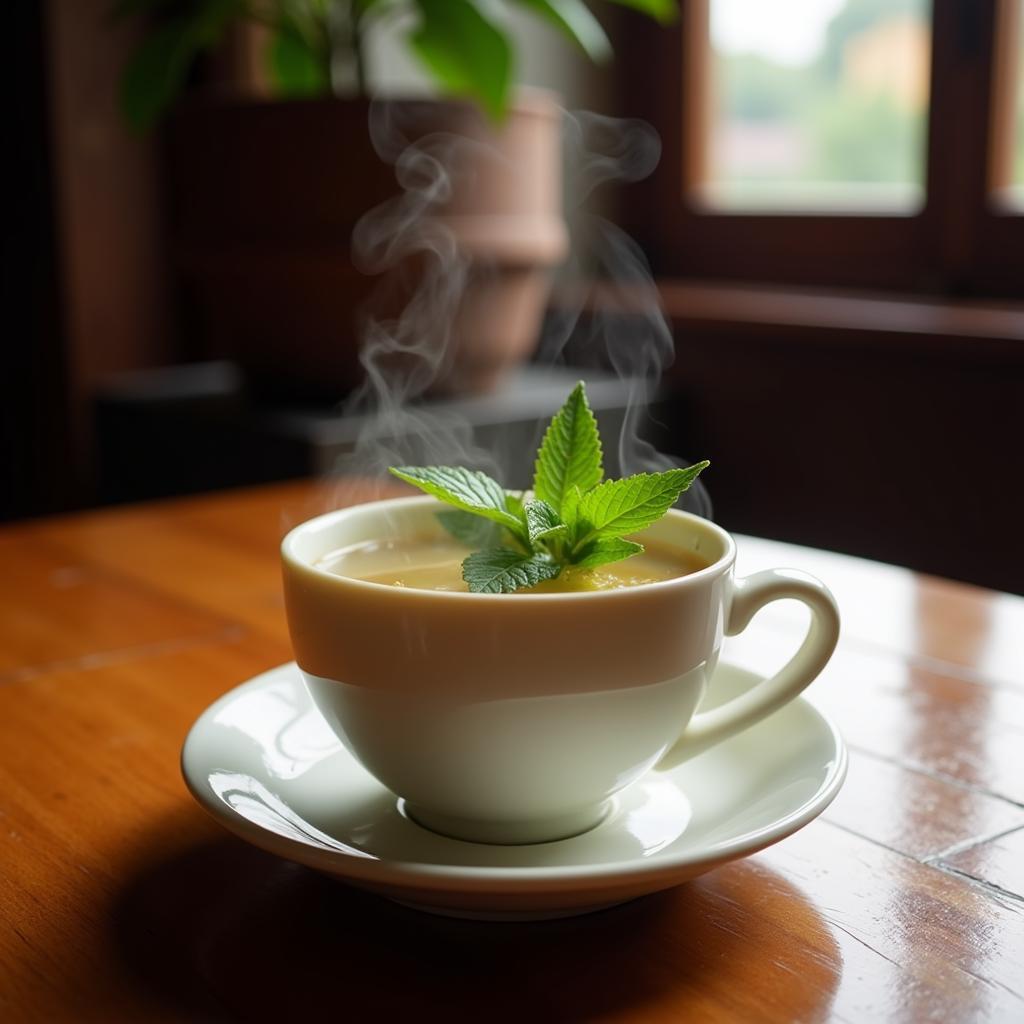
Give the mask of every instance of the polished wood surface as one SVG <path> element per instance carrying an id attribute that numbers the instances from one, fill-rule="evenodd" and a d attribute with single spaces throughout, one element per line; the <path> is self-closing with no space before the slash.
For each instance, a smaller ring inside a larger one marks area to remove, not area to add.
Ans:
<path id="1" fill-rule="evenodd" d="M 845 620 L 840 648 L 810 697 L 836 718 L 852 750 L 849 782 L 822 818 L 777 846 L 676 889 L 598 914 L 548 923 L 501 925 L 449 920 L 416 913 L 270 856 L 225 833 L 190 800 L 179 775 L 178 754 L 187 728 L 215 696 L 289 657 L 275 546 L 285 528 L 336 503 L 365 499 L 365 491 L 298 484 L 37 521 L 0 531 L 5 578 L 0 607 L 0 1021 L 300 1019 L 327 1014 L 340 1019 L 627 1021 L 1020 1021 L 1024 1013 L 1024 600 L 856 559 L 741 537 L 739 571 L 790 564 L 816 573 L 833 587 Z M 768 607 L 725 651 L 729 660 L 764 672 L 787 657 L 803 625 L 798 605 Z"/>

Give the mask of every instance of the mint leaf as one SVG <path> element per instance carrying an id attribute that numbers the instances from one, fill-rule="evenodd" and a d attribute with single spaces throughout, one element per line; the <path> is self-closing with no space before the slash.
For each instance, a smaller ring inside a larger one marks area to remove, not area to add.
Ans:
<path id="1" fill-rule="evenodd" d="M 640 474 L 621 480 L 605 482 L 582 496 L 578 512 L 579 519 L 586 520 L 589 528 L 583 542 L 595 537 L 616 537 L 643 529 L 658 520 L 709 464 L 705 461 L 685 469 L 675 469 L 660 473 Z"/>
<path id="2" fill-rule="evenodd" d="M 526 520 L 530 541 L 535 544 L 539 541 L 565 535 L 568 531 L 566 526 L 559 517 L 557 512 L 546 501 L 537 500 L 526 503 L 525 510 Z"/>
<path id="3" fill-rule="evenodd" d="M 643 552 L 645 548 L 641 544 L 621 538 L 599 538 L 587 544 L 573 562 L 574 566 L 588 569 L 624 559 Z"/>
<path id="4" fill-rule="evenodd" d="M 601 444 L 596 420 L 587 402 L 584 383 L 580 382 L 576 386 L 561 409 L 554 417 L 543 439 L 536 462 L 533 489 L 537 499 L 545 501 L 561 513 L 568 492 L 575 485 L 585 492 L 597 485 L 603 477 Z"/>
<path id="5" fill-rule="evenodd" d="M 477 549 L 493 548 L 499 546 L 502 540 L 502 528 L 499 524 L 479 515 L 458 509 L 449 509 L 437 513 L 437 518 L 446 531 L 466 546 Z"/>
<path id="6" fill-rule="evenodd" d="M 561 513 L 562 520 L 573 535 L 577 532 L 576 528 L 578 524 L 578 509 L 582 494 L 579 487 L 574 485 L 568 489 L 562 504 Z"/>
<path id="7" fill-rule="evenodd" d="M 519 494 L 510 491 L 506 491 L 506 509 L 515 516 L 519 520 L 524 523 L 526 522 L 525 517 L 524 504 L 522 499 Z"/>
<path id="8" fill-rule="evenodd" d="M 642 545 L 624 536 L 645 528 L 658 520 L 709 464 L 706 460 L 691 467 L 603 482 L 602 450 L 596 422 L 581 381 L 573 390 L 547 429 L 535 464 L 534 495 L 528 502 L 522 493 L 507 491 L 488 475 L 456 466 L 392 467 L 390 473 L 454 507 L 438 513 L 438 519 L 449 533 L 476 550 L 463 561 L 463 578 L 474 593 L 508 593 L 556 578 L 567 565 L 586 571 L 643 552 Z M 368 5 L 379 0 L 360 0 Z"/>
<path id="9" fill-rule="evenodd" d="M 545 555 L 525 555 L 503 547 L 494 550 L 475 552 L 462 562 L 463 577 L 472 593 L 509 593 L 558 576 L 562 567 Z"/>
<path id="10" fill-rule="evenodd" d="M 503 487 L 484 473 L 459 467 L 428 466 L 424 467 L 391 467 L 390 472 L 397 477 L 462 510 L 483 516 L 508 528 L 518 537 L 525 537 L 525 531 L 519 519 L 507 510 L 506 493 Z"/>

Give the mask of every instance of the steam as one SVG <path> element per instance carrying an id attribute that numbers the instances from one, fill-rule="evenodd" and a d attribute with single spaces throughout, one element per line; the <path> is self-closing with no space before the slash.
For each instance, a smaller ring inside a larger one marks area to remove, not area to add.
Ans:
<path id="1" fill-rule="evenodd" d="M 561 274 L 561 292 L 574 298 L 550 318 L 540 346 L 539 360 L 550 365 L 564 361 L 569 348 L 574 363 L 611 368 L 628 389 L 627 403 L 618 439 L 618 472 L 622 475 L 662 471 L 687 463 L 659 451 L 647 440 L 649 412 L 665 369 L 674 361 L 675 345 L 648 262 L 638 243 L 606 217 L 591 212 L 586 203 L 600 186 L 614 182 L 629 183 L 645 179 L 656 167 L 661 155 L 661 142 L 654 128 L 641 120 L 613 118 L 590 112 L 574 112 L 566 118 L 567 215 L 572 237 L 571 255 Z M 683 496 L 682 506 L 698 514 L 711 517 L 711 502 L 700 481 Z"/>
<path id="2" fill-rule="evenodd" d="M 401 194 L 364 214 L 353 233 L 352 254 L 356 268 L 381 278 L 364 317 L 359 358 L 366 377 L 343 404 L 343 414 L 359 417 L 361 424 L 352 452 L 341 455 L 335 468 L 342 488 L 347 480 L 382 481 L 392 465 L 461 464 L 498 474 L 499 468 L 489 453 L 474 444 L 471 425 L 447 411 L 417 403 L 450 368 L 454 352 L 453 332 L 470 271 L 470 258 L 460 250 L 454 235 L 438 215 L 458 183 L 459 153 L 481 144 L 444 131 L 424 134 L 415 130 L 423 108 L 416 102 L 377 101 L 370 108 L 370 137 L 381 160 L 393 164 Z"/>
<path id="3" fill-rule="evenodd" d="M 663 371 L 674 359 L 673 337 L 663 314 L 648 263 L 640 247 L 610 220 L 592 213 L 583 205 L 598 187 L 610 182 L 633 182 L 647 177 L 657 165 L 662 147 L 654 128 L 642 121 L 616 119 L 588 112 L 576 112 L 567 118 L 567 194 L 576 204 L 567 210 L 573 241 L 571 255 L 563 273 L 563 293 L 573 295 L 573 304 L 562 311 L 560 321 L 552 324 L 542 340 L 541 359 L 551 363 L 562 361 L 570 341 L 575 362 L 610 367 L 629 388 L 628 403 L 618 443 L 619 470 L 623 475 L 668 468 L 674 463 L 641 437 L 644 418 Z"/>
<path id="4" fill-rule="evenodd" d="M 370 135 L 378 155 L 393 166 L 402 194 L 365 214 L 353 234 L 353 260 L 358 268 L 380 278 L 364 321 L 360 359 L 366 379 L 343 405 L 344 413 L 362 418 L 354 450 L 338 459 L 342 487 L 346 478 L 384 479 L 388 465 L 460 464 L 483 470 L 511 484 L 500 454 L 475 445 L 471 425 L 435 404 L 421 402 L 451 371 L 459 309 L 469 279 L 487 271 L 462 250 L 444 220 L 444 208 L 472 162 L 464 157 L 480 154 L 481 140 L 451 132 L 422 132 L 423 104 L 382 100 L 370 106 Z M 674 354 L 673 337 L 664 317 L 646 258 L 635 242 L 609 220 L 590 212 L 588 201 L 607 182 L 632 182 L 650 175 L 660 157 L 660 142 L 654 130 L 644 122 L 581 112 L 565 115 L 566 213 L 572 243 L 569 258 L 558 273 L 556 292 L 535 359 L 542 365 L 572 364 L 611 369 L 628 388 L 628 402 L 616 448 L 620 474 L 661 470 L 680 464 L 644 439 L 650 403 Z M 711 511 L 702 487 L 688 491 L 686 506 L 703 515 Z"/>

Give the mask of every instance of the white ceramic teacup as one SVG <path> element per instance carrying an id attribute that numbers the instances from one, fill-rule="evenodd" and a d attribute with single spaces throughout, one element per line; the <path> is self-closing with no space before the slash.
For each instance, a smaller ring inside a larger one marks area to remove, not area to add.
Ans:
<path id="1" fill-rule="evenodd" d="M 495 595 L 415 590 L 347 578 L 315 567 L 324 554 L 357 542 L 442 532 L 434 514 L 444 506 L 428 496 L 368 503 L 319 516 L 292 530 L 282 543 L 285 601 L 295 656 L 316 705 L 345 745 L 380 782 L 403 799 L 407 814 L 429 829 L 474 842 L 523 843 L 552 840 L 582 832 L 602 820 L 610 797 L 653 768 L 670 767 L 751 725 L 797 696 L 822 670 L 837 643 L 839 623 L 835 601 L 822 583 L 802 572 L 779 569 L 734 579 L 735 544 L 720 526 L 674 509 L 642 536 L 700 554 L 709 566 L 683 577 L 615 590 L 576 593 Z M 722 707 L 694 715 L 719 656 L 723 635 L 739 633 L 764 604 L 784 597 L 807 603 L 813 615 L 808 636 L 782 671 Z"/>

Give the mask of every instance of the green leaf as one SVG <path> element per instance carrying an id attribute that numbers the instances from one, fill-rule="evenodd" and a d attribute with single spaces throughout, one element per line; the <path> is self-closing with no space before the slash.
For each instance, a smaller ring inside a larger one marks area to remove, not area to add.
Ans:
<path id="1" fill-rule="evenodd" d="M 411 49 L 443 88 L 451 93 L 471 96 L 479 102 L 492 119 L 500 122 L 506 113 L 511 79 L 512 53 L 506 34 L 483 16 L 478 8 L 468 0 L 416 0 L 421 17 L 409 40 Z"/>
<path id="2" fill-rule="evenodd" d="M 525 508 L 526 522 L 531 543 L 535 544 L 539 541 L 552 539 L 558 536 L 564 536 L 568 531 L 567 526 L 562 522 L 554 508 L 546 502 L 541 500 L 526 502 Z"/>
<path id="3" fill-rule="evenodd" d="M 510 529 L 516 536 L 524 537 L 525 531 L 519 519 L 506 509 L 506 491 L 495 481 L 484 473 L 459 467 L 428 466 L 424 467 L 391 467 L 390 472 L 397 477 L 458 508 L 485 517 Z"/>
<path id="4" fill-rule="evenodd" d="M 611 45 L 600 23 L 582 0 L 515 0 L 519 5 L 530 8 L 555 25 L 562 33 L 579 46 L 588 57 L 597 62 L 608 59 L 611 54 Z"/>
<path id="5" fill-rule="evenodd" d="M 615 537 L 641 530 L 658 520 L 709 464 L 705 461 L 685 469 L 675 469 L 660 473 L 636 475 L 625 479 L 605 482 L 582 496 L 579 507 L 579 518 L 586 521 L 589 527 L 587 537 Z"/>
<path id="6" fill-rule="evenodd" d="M 522 493 L 508 491 L 486 474 L 457 466 L 391 467 L 390 473 L 455 507 L 438 513 L 439 522 L 458 539 L 477 550 L 463 561 L 463 576 L 473 593 L 507 593 L 556 578 L 566 566 L 581 570 L 579 583 L 589 585 L 587 570 L 643 552 L 642 545 L 623 536 L 643 529 L 659 519 L 709 464 L 707 460 L 688 468 L 603 482 L 601 448 L 596 421 L 587 401 L 584 384 L 579 382 L 549 426 L 537 457 L 533 497 L 525 502 Z"/>
<path id="7" fill-rule="evenodd" d="M 633 9 L 650 16 L 663 24 L 672 23 L 678 15 L 678 0 L 611 0 L 609 1 Z"/>
<path id="8" fill-rule="evenodd" d="M 167 21 L 145 38 L 129 60 L 121 78 L 120 93 L 122 110 L 131 128 L 139 133 L 152 127 L 173 103 L 183 88 L 192 64 L 202 51 L 215 45 L 221 38 L 228 24 L 241 13 L 241 0 L 208 0 L 189 13 Z"/>
<path id="9" fill-rule="evenodd" d="M 537 498 L 547 502 L 562 514 L 563 521 L 569 521 L 563 509 L 567 494 L 572 487 L 577 487 L 584 493 L 599 483 L 603 476 L 601 444 L 596 420 L 587 401 L 584 384 L 580 382 L 575 387 L 563 406 L 552 420 L 544 436 L 536 462 L 533 488 Z"/>
<path id="10" fill-rule="evenodd" d="M 571 532 L 575 532 L 578 522 L 578 508 L 582 497 L 582 493 L 578 485 L 574 485 L 569 487 L 562 502 L 561 513 L 562 520 L 567 526 Z"/>
<path id="11" fill-rule="evenodd" d="M 472 593 L 510 593 L 558 576 L 562 567 L 544 555 L 525 555 L 509 549 L 499 548 L 495 550 L 476 552 L 463 561 L 463 577 Z"/>
<path id="12" fill-rule="evenodd" d="M 630 557 L 644 551 L 643 545 L 621 538 L 599 538 L 586 545 L 577 558 L 573 559 L 573 565 L 580 568 L 593 568 Z"/>
<path id="13" fill-rule="evenodd" d="M 286 97 L 296 97 L 326 95 L 330 90 L 329 55 L 318 54 L 299 33 L 290 28 L 283 28 L 275 34 L 267 51 L 268 68 L 279 94 Z"/>
<path id="14" fill-rule="evenodd" d="M 499 524 L 479 515 L 458 509 L 449 509 L 437 513 L 437 518 L 448 533 L 467 546 L 476 549 L 485 549 L 500 546 L 504 530 Z"/>
<path id="15" fill-rule="evenodd" d="M 151 128 L 175 100 L 183 87 L 190 67 L 201 48 L 201 44 L 184 19 L 178 19 L 153 32 L 134 52 L 126 67 L 121 80 L 121 106 L 129 125 L 136 131 L 141 132 Z"/>
<path id="16" fill-rule="evenodd" d="M 525 525 L 526 521 L 524 504 L 522 499 L 519 494 L 510 491 L 506 491 L 506 509 L 520 520 Z"/>

